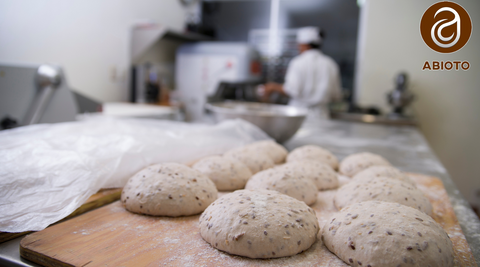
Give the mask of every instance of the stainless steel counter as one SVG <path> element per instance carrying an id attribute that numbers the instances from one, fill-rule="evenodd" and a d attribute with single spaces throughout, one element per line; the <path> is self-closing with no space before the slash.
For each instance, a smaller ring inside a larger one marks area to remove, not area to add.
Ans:
<path id="1" fill-rule="evenodd" d="M 451 203 L 478 265 L 480 266 L 480 221 L 454 183 L 446 170 L 432 151 L 424 137 L 415 126 L 395 126 L 377 125 L 331 120 L 318 121 L 307 119 L 293 138 L 284 144 L 289 151 L 302 145 L 313 144 L 319 145 L 329 150 L 341 159 L 350 154 L 365 151 L 379 154 L 383 156 L 396 167 L 403 171 L 419 173 L 437 177 L 442 180 L 450 199 Z"/>
<path id="2" fill-rule="evenodd" d="M 382 155 L 396 167 L 404 171 L 420 173 L 438 177 L 442 180 L 450 198 L 452 205 L 478 265 L 480 265 L 480 222 L 466 201 L 460 193 L 445 169 L 429 147 L 427 142 L 417 128 L 409 126 L 390 126 L 338 121 L 317 120 L 307 119 L 301 128 L 292 139 L 284 144 L 288 150 L 307 144 L 314 144 L 322 146 L 330 150 L 341 159 L 350 154 L 358 152 L 367 151 Z M 21 237 L 0 245 L 0 266 L 38 266 L 20 258 L 18 250 Z"/>

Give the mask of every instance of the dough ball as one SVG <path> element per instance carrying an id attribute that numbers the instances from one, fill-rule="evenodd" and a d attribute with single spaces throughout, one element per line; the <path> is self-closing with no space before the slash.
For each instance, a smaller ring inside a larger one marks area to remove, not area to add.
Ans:
<path id="1" fill-rule="evenodd" d="M 313 145 L 304 145 L 306 146 L 299 147 L 290 152 L 287 157 L 287 162 L 290 162 L 302 160 L 311 160 L 323 162 L 327 164 L 335 170 L 338 169 L 338 161 L 337 157 L 327 150 L 321 147 Z"/>
<path id="2" fill-rule="evenodd" d="M 284 162 L 288 152 L 283 146 L 271 140 L 267 140 L 265 141 L 261 141 L 250 144 L 245 147 L 249 149 L 253 150 L 257 152 L 261 152 L 265 153 L 272 159 L 275 164 L 280 164 Z"/>
<path id="3" fill-rule="evenodd" d="M 400 204 L 376 201 L 369 201 L 351 205 L 336 213 L 328 219 L 322 229 L 322 238 L 327 248 L 348 264 L 352 266 L 373 267 L 380 266 L 385 267 L 408 266 L 416 266 L 420 267 L 429 266 L 442 267 L 453 266 L 453 250 L 452 243 L 443 228 L 430 217 L 415 209 Z"/>
<path id="4" fill-rule="evenodd" d="M 350 155 L 341 161 L 339 169 L 341 173 L 347 176 L 352 177 L 359 172 L 373 166 L 381 165 L 385 166 L 389 166 L 391 165 L 387 160 L 382 157 L 378 155 L 366 152 L 362 152 L 364 153 L 359 153 Z"/>
<path id="5" fill-rule="evenodd" d="M 255 151 L 244 147 L 233 149 L 225 153 L 224 157 L 237 160 L 245 164 L 250 170 L 254 174 L 258 172 L 266 169 L 271 168 L 275 165 L 273 161 L 266 153 L 262 152 Z"/>
<path id="6" fill-rule="evenodd" d="M 319 190 L 326 190 L 338 188 L 339 184 L 337 174 L 330 166 L 322 162 L 315 161 L 309 160 L 303 161 L 295 161 L 284 164 L 284 168 L 300 174 L 306 177 L 313 180 Z"/>
<path id="7" fill-rule="evenodd" d="M 430 202 L 420 190 L 408 183 L 399 180 L 386 177 L 377 177 L 369 178 L 354 179 L 349 183 L 341 187 L 334 196 L 334 204 L 339 210 L 351 204 L 373 200 L 378 201 L 392 202 L 397 203 L 417 209 L 429 215 L 432 215 L 432 206 Z"/>
<path id="8" fill-rule="evenodd" d="M 305 203 L 274 191 L 264 190 L 239 190 L 223 196 L 209 206 L 200 217 L 199 224 L 201 237 L 215 248 L 232 254 L 254 258 L 275 258 L 295 255 L 307 249 L 315 242 L 319 227 L 317 218 L 314 210 L 308 207 Z"/>
<path id="9" fill-rule="evenodd" d="M 248 179 L 253 175 L 247 166 L 241 162 L 237 160 L 218 156 L 210 156 L 202 159 L 194 164 L 192 168 L 201 172 L 209 177 L 215 184 L 218 190 L 230 190 L 243 189 Z"/>
<path id="10" fill-rule="evenodd" d="M 217 198 L 217 190 L 214 183 L 205 175 L 198 171 L 181 164 L 173 163 L 164 163 L 150 166 L 142 170 L 129 179 L 122 192 L 121 196 L 121 200 L 126 209 L 131 212 L 156 216 L 186 216 L 200 213 Z"/>
<path id="11" fill-rule="evenodd" d="M 303 201 L 308 205 L 314 204 L 317 198 L 318 190 L 313 180 L 287 169 L 281 166 L 259 172 L 250 178 L 245 187 L 247 189 L 260 189 L 273 190 L 289 196 L 301 201 Z"/>
<path id="12" fill-rule="evenodd" d="M 391 166 L 379 165 L 377 166 L 373 166 L 359 172 L 352 178 L 356 179 L 360 178 L 379 177 L 385 177 L 402 180 L 403 181 L 413 185 L 416 187 L 416 185 L 407 175 L 403 173 L 399 170 Z"/>

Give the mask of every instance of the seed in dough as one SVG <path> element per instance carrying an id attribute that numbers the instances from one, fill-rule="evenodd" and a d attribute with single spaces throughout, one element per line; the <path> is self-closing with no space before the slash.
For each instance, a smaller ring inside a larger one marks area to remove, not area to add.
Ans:
<path id="1" fill-rule="evenodd" d="M 425 266 L 448 267 L 453 266 L 453 247 L 449 237 L 442 227 L 429 216 L 410 207 L 394 203 L 375 201 L 369 201 L 351 205 L 332 215 L 325 223 L 322 228 L 322 239 L 326 247 L 346 263 L 353 266 L 383 266 L 387 267 L 404 266 L 416 266 L 421 267 Z"/>
<path id="2" fill-rule="evenodd" d="M 349 205 L 356 203 L 368 201 L 381 201 L 398 203 L 407 206 L 417 209 L 429 215 L 432 215 L 432 206 L 429 200 L 425 196 L 422 191 L 411 184 L 399 180 L 386 177 L 366 177 L 362 178 L 357 178 L 338 189 L 334 197 L 334 205 L 340 210 Z"/>
<path id="3" fill-rule="evenodd" d="M 352 177 L 361 171 L 373 166 L 381 165 L 386 166 L 391 166 L 391 164 L 385 159 L 379 155 L 367 152 L 362 152 L 364 153 L 359 153 L 350 155 L 341 161 L 339 169 L 340 173 L 341 173 L 349 177 Z"/>
<path id="4" fill-rule="evenodd" d="M 300 160 L 298 161 L 289 162 L 283 165 L 283 167 L 294 172 L 302 175 L 313 180 L 319 190 L 326 190 L 338 188 L 339 184 L 337 173 L 328 165 L 322 162 L 310 160 Z"/>
<path id="5" fill-rule="evenodd" d="M 275 191 L 265 190 L 239 190 L 232 193 L 225 195 L 214 202 L 204 211 L 199 220 L 200 233 L 203 239 L 209 243 L 215 248 L 233 254 L 253 258 L 277 258 L 295 255 L 309 248 L 316 240 L 316 236 L 319 230 L 318 221 L 314 210 L 308 207 L 305 203 Z"/>
<path id="6" fill-rule="evenodd" d="M 374 177 L 385 177 L 389 178 L 398 179 L 408 183 L 412 185 L 416 186 L 415 182 L 414 182 L 405 174 L 396 168 L 391 166 L 382 165 L 378 165 L 376 166 L 372 166 L 366 169 L 359 172 L 354 176 L 353 175 L 353 179 L 365 178 Z"/>
<path id="7" fill-rule="evenodd" d="M 204 174 L 185 165 L 174 163 L 163 163 L 150 166 L 142 170 L 129 179 L 122 192 L 121 196 L 121 200 L 126 209 L 131 212 L 136 213 L 157 216 L 173 216 L 171 217 L 194 215 L 202 212 L 209 205 L 217 199 L 217 190 L 214 183 Z"/>
<path id="8" fill-rule="evenodd" d="M 314 181 L 298 172 L 294 172 L 285 167 L 285 164 L 280 166 L 262 171 L 252 176 L 245 186 L 246 189 L 260 189 L 273 190 L 289 196 L 301 201 L 303 201 L 308 205 L 315 203 L 317 198 L 318 192 L 317 186 L 315 185 Z"/>
<path id="9" fill-rule="evenodd" d="M 247 149 L 252 150 L 258 152 L 266 153 L 273 161 L 276 164 L 280 164 L 284 162 L 286 157 L 288 153 L 288 151 L 281 145 L 272 140 L 266 140 L 264 141 L 260 141 L 252 143 L 246 146 Z"/>
<path id="10" fill-rule="evenodd" d="M 337 157 L 327 150 L 319 146 L 313 145 L 304 145 L 306 146 L 299 147 L 293 150 L 288 154 L 287 158 L 287 162 L 291 162 L 301 160 L 311 160 L 323 162 L 327 164 L 335 170 L 339 169 L 338 168 L 338 161 Z"/>
<path id="11" fill-rule="evenodd" d="M 217 156 L 210 156 L 202 159 L 194 164 L 192 168 L 201 172 L 209 177 L 215 184 L 218 190 L 224 191 L 235 190 L 244 188 L 246 183 L 252 174 L 248 167 L 240 161 L 234 159 Z"/>
<path id="12" fill-rule="evenodd" d="M 234 159 L 239 161 L 245 164 L 250 170 L 254 174 L 260 171 L 270 168 L 274 167 L 274 163 L 272 159 L 265 153 L 252 150 L 244 147 L 239 147 L 241 148 L 237 148 L 227 151 L 224 155 L 224 157 Z"/>

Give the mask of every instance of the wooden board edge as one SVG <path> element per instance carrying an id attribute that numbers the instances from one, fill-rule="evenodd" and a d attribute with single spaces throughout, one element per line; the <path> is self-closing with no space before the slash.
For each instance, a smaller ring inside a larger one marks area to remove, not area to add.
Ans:
<path id="1" fill-rule="evenodd" d="M 56 224 L 64 221 L 74 217 L 78 215 L 82 214 L 95 209 L 106 205 L 115 201 L 119 200 L 121 196 L 121 189 L 118 189 L 120 190 L 114 192 L 114 193 L 106 195 L 95 200 L 96 201 L 88 202 L 82 205 L 69 215 L 63 219 L 55 223 Z"/>
<path id="2" fill-rule="evenodd" d="M 54 267 L 74 267 L 74 265 L 71 265 L 61 261 L 55 259 L 25 248 L 20 243 L 20 249 L 19 247 L 20 255 L 21 257 L 38 264 L 43 266 Z"/>
<path id="3" fill-rule="evenodd" d="M 61 220 L 57 222 L 52 224 L 53 225 L 64 221 L 72 218 L 79 215 L 95 209 L 104 206 L 120 199 L 121 193 L 121 189 L 114 190 L 112 189 L 113 193 L 102 196 L 97 198 L 93 201 L 87 202 L 82 205 L 69 215 Z M 32 233 L 32 231 L 25 232 L 15 233 L 4 232 L 0 232 L 0 244 L 19 237 Z M 100 192 L 103 190 L 99 191 Z"/>
<path id="4" fill-rule="evenodd" d="M 27 234 L 32 233 L 32 231 L 27 231 L 29 232 L 12 233 L 6 232 L 0 232 L 0 244 L 2 243 L 16 238 Z"/>

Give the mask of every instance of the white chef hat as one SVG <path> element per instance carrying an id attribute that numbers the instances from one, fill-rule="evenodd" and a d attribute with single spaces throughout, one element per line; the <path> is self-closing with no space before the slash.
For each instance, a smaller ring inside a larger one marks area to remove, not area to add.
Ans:
<path id="1" fill-rule="evenodd" d="M 321 38 L 319 35 L 319 29 L 316 27 L 302 27 L 304 28 L 299 28 L 297 32 L 297 43 L 302 44 L 320 44 L 321 40 Z"/>

